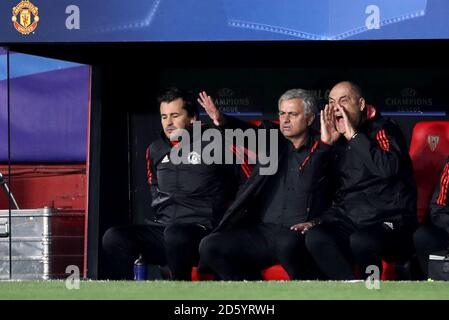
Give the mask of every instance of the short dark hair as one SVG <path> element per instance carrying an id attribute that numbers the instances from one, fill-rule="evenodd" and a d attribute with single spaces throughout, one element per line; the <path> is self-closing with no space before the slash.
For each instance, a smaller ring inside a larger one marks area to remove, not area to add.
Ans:
<path id="1" fill-rule="evenodd" d="M 183 108 L 187 111 L 189 117 L 199 116 L 198 109 L 196 105 L 193 101 L 192 94 L 189 93 L 183 90 L 179 89 L 175 87 L 171 87 L 166 89 L 158 96 L 157 100 L 160 106 L 161 102 L 169 103 L 178 99 L 181 98 L 184 102 Z"/>

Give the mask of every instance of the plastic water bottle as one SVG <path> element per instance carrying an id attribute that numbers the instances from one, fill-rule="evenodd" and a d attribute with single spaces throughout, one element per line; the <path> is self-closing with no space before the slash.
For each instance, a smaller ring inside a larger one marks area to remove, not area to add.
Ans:
<path id="1" fill-rule="evenodd" d="M 137 281 L 145 281 L 147 278 L 147 267 L 143 257 L 142 254 L 140 254 L 138 259 L 134 262 L 134 280 Z"/>

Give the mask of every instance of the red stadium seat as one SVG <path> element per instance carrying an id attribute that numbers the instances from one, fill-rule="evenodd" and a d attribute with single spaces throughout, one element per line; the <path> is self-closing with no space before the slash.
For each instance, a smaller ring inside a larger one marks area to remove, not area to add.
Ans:
<path id="1" fill-rule="evenodd" d="M 423 121 L 416 124 L 413 129 L 409 152 L 413 164 L 414 174 L 416 181 L 418 194 L 417 205 L 417 215 L 419 222 L 423 222 L 426 216 L 433 191 L 436 183 L 442 166 L 449 153 L 449 121 Z M 383 261 L 383 267 L 382 280 L 392 280 L 396 279 L 394 262 L 387 262 Z"/>
<path id="2" fill-rule="evenodd" d="M 261 271 L 262 279 L 268 281 L 289 281 L 290 277 L 285 270 L 280 264 L 277 264 L 265 269 Z M 396 278 L 395 271 L 395 267 L 394 263 L 390 262 L 382 261 L 383 269 L 381 277 L 381 280 L 395 280 Z M 214 275 L 212 274 L 199 273 L 197 267 L 192 268 L 192 281 L 207 281 L 214 280 Z"/>
<path id="3" fill-rule="evenodd" d="M 278 281 L 283 280 L 290 280 L 290 278 L 284 268 L 280 265 L 275 265 L 263 270 L 262 269 L 261 275 L 262 273 L 262 279 L 265 280 L 274 280 Z M 192 281 L 201 281 L 214 280 L 214 276 L 213 274 L 201 273 L 199 272 L 197 267 L 193 267 L 195 268 L 192 268 Z"/>
<path id="4" fill-rule="evenodd" d="M 449 121 L 423 121 L 416 124 L 413 129 L 409 152 L 410 156 L 412 160 L 418 193 L 417 208 L 417 214 L 419 222 L 423 222 L 426 216 L 433 191 L 438 180 L 438 176 L 441 169 L 442 165 L 449 154 Z M 381 277 L 382 280 L 396 280 L 395 263 L 383 261 L 383 271 Z"/>
<path id="5" fill-rule="evenodd" d="M 265 280 L 279 280 L 277 281 L 284 280 L 290 280 L 289 276 L 283 267 L 279 264 L 278 264 L 263 270 L 262 273 L 262 278 Z"/>
<path id="6" fill-rule="evenodd" d="M 413 163 L 415 179 L 417 184 L 418 194 L 417 213 L 419 222 L 423 222 L 427 214 L 429 205 L 440 171 L 445 160 L 449 154 L 449 121 L 425 121 L 417 123 L 414 127 L 409 152 Z"/>
<path id="7" fill-rule="evenodd" d="M 195 281 L 214 280 L 214 276 L 213 274 L 201 273 L 198 271 L 198 267 L 194 267 L 193 266 L 191 275 L 192 281 Z"/>
<path id="8" fill-rule="evenodd" d="M 419 222 L 423 222 L 426 216 L 435 185 L 437 183 L 440 170 L 445 160 L 449 154 L 449 121 L 423 121 L 416 124 L 413 129 L 409 152 L 410 156 L 412 160 L 417 187 L 418 194 L 417 205 L 417 215 Z M 382 280 L 395 280 L 396 278 L 394 262 L 387 262 L 383 261 L 383 267 Z"/>

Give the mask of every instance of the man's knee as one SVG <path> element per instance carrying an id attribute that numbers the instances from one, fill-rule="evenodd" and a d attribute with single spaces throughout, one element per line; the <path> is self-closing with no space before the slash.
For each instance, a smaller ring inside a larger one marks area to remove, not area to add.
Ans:
<path id="1" fill-rule="evenodd" d="M 189 235 L 184 229 L 183 227 L 179 226 L 170 226 L 165 229 L 164 238 L 165 242 L 168 247 L 174 248 L 183 247 L 189 244 L 192 240 L 192 239 Z"/>
<path id="2" fill-rule="evenodd" d="M 432 232 L 428 226 L 421 226 L 421 227 L 417 229 L 413 236 L 414 245 L 418 250 L 422 248 L 427 247 L 429 242 L 433 239 Z"/>
<path id="3" fill-rule="evenodd" d="M 293 231 L 288 231 L 284 233 L 276 235 L 276 243 L 277 251 L 282 255 L 288 255 L 296 253 L 301 254 L 301 251 L 305 249 L 305 244 L 304 235 L 298 233 Z"/>
<path id="4" fill-rule="evenodd" d="M 198 251 L 198 246 L 201 240 L 205 235 L 202 231 L 197 225 L 181 224 L 173 224 L 165 229 L 164 236 L 165 243 L 167 247 L 172 250 L 193 250 Z"/>
<path id="5" fill-rule="evenodd" d="M 357 255 L 362 254 L 368 254 L 379 253 L 380 255 L 381 249 L 381 239 L 378 239 L 374 236 L 368 233 L 364 232 L 354 232 L 350 237 L 350 247 L 352 252 Z"/>
<path id="6" fill-rule="evenodd" d="M 123 243 L 123 235 L 119 227 L 112 227 L 107 230 L 103 236 L 102 240 L 102 244 L 103 248 L 107 252 L 109 252 L 115 250 L 119 245 Z"/>
<path id="7" fill-rule="evenodd" d="M 219 234 L 212 234 L 202 239 L 199 246 L 200 259 L 206 263 L 209 263 L 216 258 L 225 255 L 226 251 L 223 244 L 224 244 Z"/>
<path id="8" fill-rule="evenodd" d="M 200 261 L 205 264 L 211 266 L 215 266 L 218 264 L 233 262 L 235 258 L 242 254 L 238 249 L 234 243 L 227 236 L 220 233 L 216 233 L 208 236 L 203 239 L 200 244 L 199 249 L 200 257 Z"/>
<path id="9" fill-rule="evenodd" d="M 332 238 L 330 234 L 320 226 L 318 226 L 311 229 L 305 233 L 305 244 L 308 251 L 312 253 L 318 252 L 322 251 L 324 245 L 329 245 L 327 244 L 332 243 Z"/>

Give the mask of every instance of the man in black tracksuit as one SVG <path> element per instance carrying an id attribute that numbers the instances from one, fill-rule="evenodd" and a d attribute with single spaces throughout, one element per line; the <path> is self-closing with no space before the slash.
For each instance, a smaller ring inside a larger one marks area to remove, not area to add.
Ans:
<path id="1" fill-rule="evenodd" d="M 411 162 L 403 135 L 397 125 L 375 113 L 374 108 L 368 108 L 358 86 L 350 82 L 341 82 L 334 86 L 329 95 L 329 105 L 324 108 L 333 113 L 335 126 L 331 128 L 335 149 L 333 164 L 333 171 L 337 181 L 337 191 L 332 206 L 320 219 L 320 224 L 311 228 L 306 225 L 306 246 L 323 272 L 331 279 L 343 280 L 356 278 L 356 274 L 365 278 L 367 266 L 374 265 L 381 271 L 382 259 L 406 257 L 412 252 L 412 235 L 416 225 L 416 191 Z M 358 268 L 355 275 L 353 268 L 354 263 Z"/>
<path id="2" fill-rule="evenodd" d="M 261 164 L 256 164 L 248 180 L 226 212 L 224 218 L 212 234 L 203 239 L 200 245 L 200 264 L 211 269 L 223 280 L 260 280 L 262 269 L 280 263 L 292 279 L 304 279 L 316 276 L 312 272 L 312 261 L 305 249 L 304 234 L 295 230 L 295 226 L 300 223 L 313 220 L 316 214 L 323 212 L 327 204 L 325 196 L 327 187 L 326 175 L 327 171 L 326 165 L 332 148 L 320 136 L 313 133 L 309 128 L 314 119 L 316 107 L 312 96 L 306 90 L 292 89 L 283 94 L 279 100 L 279 108 L 280 130 L 282 134 L 278 140 L 278 171 L 273 175 L 260 175 Z M 270 129 L 269 123 L 263 123 Z"/>
<path id="3" fill-rule="evenodd" d="M 220 221 L 232 194 L 228 190 L 235 190 L 245 177 L 233 165 L 213 164 L 205 164 L 201 159 L 201 151 L 193 149 L 193 144 L 202 138 L 192 135 L 192 126 L 198 115 L 195 107 L 186 94 L 176 89 L 170 89 L 159 97 L 161 121 L 164 132 L 148 147 L 146 155 L 148 180 L 152 197 L 152 207 L 155 212 L 154 220 L 145 225 L 123 226 L 110 228 L 103 237 L 103 244 L 111 269 L 110 279 L 133 279 L 133 262 L 141 253 L 148 264 L 168 266 L 171 273 L 171 278 L 178 280 L 190 280 L 192 267 L 198 264 L 198 246 L 201 239 L 208 234 Z M 189 133 L 191 152 L 182 155 L 182 162 L 175 164 L 170 150 L 181 150 L 185 141 L 176 142 L 170 141 L 170 135 L 180 131 L 176 129 L 187 129 Z M 211 142 L 201 142 L 201 150 Z"/>
<path id="4" fill-rule="evenodd" d="M 430 205 L 430 211 L 426 223 L 418 229 L 414 235 L 414 241 L 418 258 L 420 263 L 421 268 L 427 279 L 428 273 L 428 263 L 430 254 L 449 249 L 449 156 L 445 162 L 442 169 L 439 180 L 435 188 Z"/>

